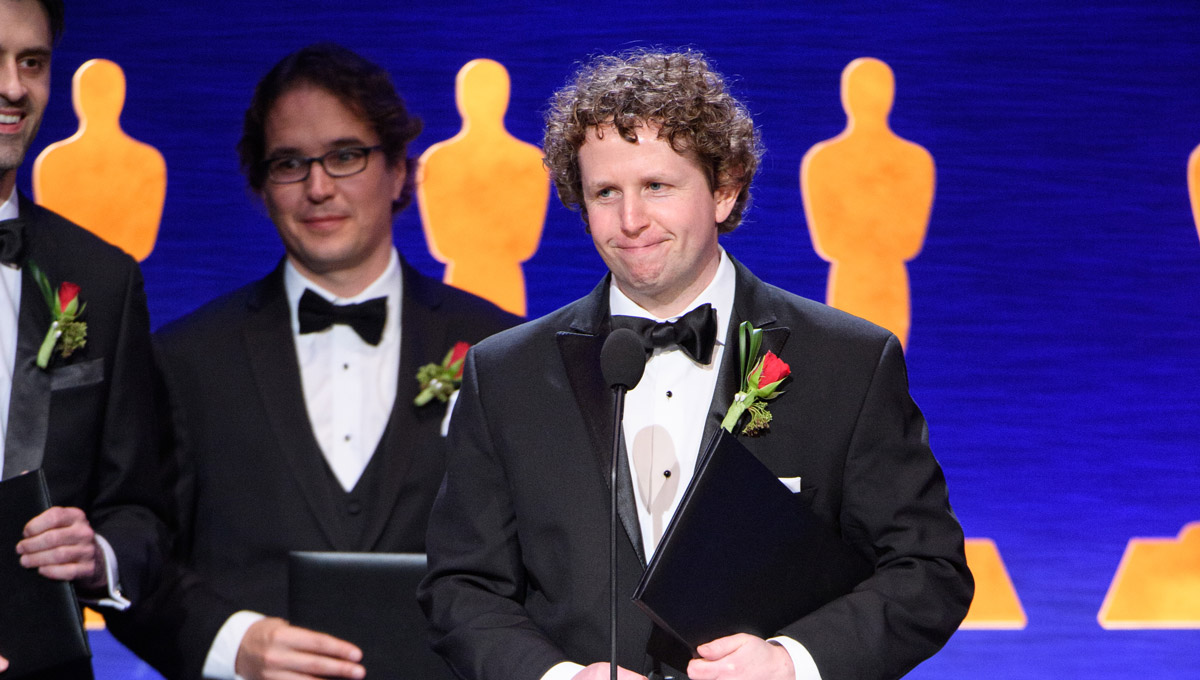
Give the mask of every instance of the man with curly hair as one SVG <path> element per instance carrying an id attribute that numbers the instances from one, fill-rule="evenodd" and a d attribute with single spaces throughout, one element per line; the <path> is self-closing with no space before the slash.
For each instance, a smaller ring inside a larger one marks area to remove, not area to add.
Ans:
<path id="1" fill-rule="evenodd" d="M 620 678 L 779 679 L 898 678 L 942 646 L 965 615 L 974 587 L 965 563 L 962 531 L 949 506 L 944 477 L 928 446 L 925 421 L 909 395 L 901 344 L 885 329 L 767 285 L 721 249 L 717 237 L 736 228 L 750 200 L 749 188 L 762 153 L 753 121 L 700 53 L 640 52 L 596 58 L 554 97 L 546 119 L 545 158 L 563 203 L 579 211 L 610 274 L 590 295 L 556 312 L 480 343 L 467 362 L 448 458 L 448 473 L 432 513 L 428 538 L 431 571 L 418 594 L 434 629 L 434 647 L 462 677 L 478 680 L 600 678 L 609 676 L 608 535 L 611 401 L 599 369 L 599 351 L 613 327 L 646 327 L 652 340 L 671 335 L 680 342 L 649 342 L 645 376 L 629 394 L 622 424 L 625 456 L 619 459 L 618 508 L 626 532 L 618 544 L 619 613 L 617 652 Z M 646 650 L 655 632 L 650 621 L 627 599 L 642 573 L 741 381 L 735 333 L 744 320 L 763 330 L 763 344 L 792 367 L 786 393 L 770 402 L 770 427 L 742 443 L 875 569 L 854 591 L 785 626 L 768 640 L 742 633 L 708 642 L 684 668 L 672 669 Z"/>

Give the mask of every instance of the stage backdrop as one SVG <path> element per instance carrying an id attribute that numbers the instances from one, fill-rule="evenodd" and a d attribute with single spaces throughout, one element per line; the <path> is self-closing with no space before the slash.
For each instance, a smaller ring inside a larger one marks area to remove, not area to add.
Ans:
<path id="1" fill-rule="evenodd" d="M 55 57 L 52 102 L 34 151 L 75 131 L 70 76 L 87 58 L 104 57 L 123 66 L 129 85 L 123 128 L 163 153 L 169 181 L 158 243 L 143 267 L 155 327 L 269 270 L 283 253 L 271 226 L 238 174 L 234 148 L 254 82 L 283 54 L 318 39 L 339 41 L 386 65 L 425 127 L 413 154 L 456 133 L 460 124 L 453 97 L 455 72 L 469 60 L 485 56 L 506 65 L 513 81 L 507 128 L 520 139 L 539 144 L 544 102 L 587 55 L 638 46 L 691 46 L 706 50 L 760 123 L 767 151 L 747 221 L 723 245 L 766 280 L 809 298 L 824 299 L 827 264 L 814 254 L 797 180 L 801 158 L 812 145 L 842 131 L 839 73 L 855 57 L 872 56 L 891 64 L 897 79 L 892 129 L 929 150 L 937 167 L 936 195 L 923 251 L 910 265 L 913 313 L 908 352 L 912 391 L 929 419 L 933 448 L 946 470 L 954 506 L 969 536 L 992 538 L 1004 559 L 1029 621 L 1021 631 L 962 631 L 913 678 L 1200 678 L 1200 630 L 1104 630 L 1096 616 L 1130 538 L 1175 536 L 1190 521 L 1200 520 L 1200 395 L 1200 245 L 1186 192 L 1185 161 L 1200 141 L 1200 4 L 1186 0 L 950 2 L 530 3 L 447 3 L 187 0 L 176 2 L 68 2 L 67 31 Z M 530 315 L 541 315 L 587 292 L 604 272 L 577 218 L 552 199 L 540 250 L 526 265 Z M 417 211 L 411 208 L 396 221 L 396 244 L 418 268 L 439 276 L 442 268 L 427 253 Z M 93 636 L 100 678 L 154 677 L 101 631 Z M 29 192 L 30 154 L 19 185 Z"/>

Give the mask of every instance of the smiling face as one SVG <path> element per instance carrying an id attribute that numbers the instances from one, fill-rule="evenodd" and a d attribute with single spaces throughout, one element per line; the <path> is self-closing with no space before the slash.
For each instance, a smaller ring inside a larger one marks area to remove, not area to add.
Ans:
<path id="1" fill-rule="evenodd" d="M 351 297 L 364 289 L 386 270 L 392 246 L 392 205 L 403 189 L 405 177 L 404 159 L 392 166 L 381 153 L 370 153 L 365 171 L 347 177 L 331 178 L 318 163 L 312 164 L 307 180 L 281 185 L 267 180 L 260 194 L 285 246 L 289 260 L 305 276 L 340 296 Z M 315 157 L 343 147 L 367 147 L 379 144 L 379 138 L 367 122 L 328 91 L 301 83 L 278 98 L 265 120 L 265 159 L 287 156 Z"/>
<path id="2" fill-rule="evenodd" d="M 613 275 L 621 291 L 645 309 L 664 319 L 681 313 L 712 280 L 719 264 L 717 223 L 728 217 L 737 195 L 737 187 L 711 188 L 699 164 L 690 155 L 677 153 L 666 140 L 658 138 L 658 126 L 644 124 L 637 128 L 637 143 L 627 142 L 610 126 L 591 128 L 578 152 L 584 206 L 594 244 Z"/>
<path id="3" fill-rule="evenodd" d="M 38 130 L 48 100 L 50 81 L 50 61 L 52 42 L 48 18 L 39 3 L 32 0 L 0 0 L 0 200 L 6 199 L 15 183 L 15 175 Z"/>

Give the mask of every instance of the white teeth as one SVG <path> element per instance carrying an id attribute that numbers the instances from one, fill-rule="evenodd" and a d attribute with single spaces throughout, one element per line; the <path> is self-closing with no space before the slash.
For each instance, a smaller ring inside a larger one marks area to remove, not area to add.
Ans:
<path id="1" fill-rule="evenodd" d="M 18 114 L 0 114 L 0 124 L 15 124 L 21 120 L 21 116 Z"/>

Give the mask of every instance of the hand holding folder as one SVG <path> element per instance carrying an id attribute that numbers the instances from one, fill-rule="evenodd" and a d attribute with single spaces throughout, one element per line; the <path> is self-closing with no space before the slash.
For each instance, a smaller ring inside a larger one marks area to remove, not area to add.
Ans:
<path id="1" fill-rule="evenodd" d="M 16 550 L 26 522 L 51 507 L 43 473 L 39 469 L 0 482 L 0 653 L 10 664 L 2 678 L 8 680 L 91 657 L 80 611 L 71 582 L 44 578 L 36 570 L 21 566 Z"/>
<path id="2" fill-rule="evenodd" d="M 748 633 L 764 638 L 774 636 L 781 628 L 846 593 L 873 572 L 873 565 L 843 542 L 833 529 L 807 507 L 732 435 L 722 430 L 704 453 L 700 465 L 632 598 L 664 633 L 652 637 L 650 653 L 674 667 L 683 670 L 699 645 L 736 633 Z"/>

